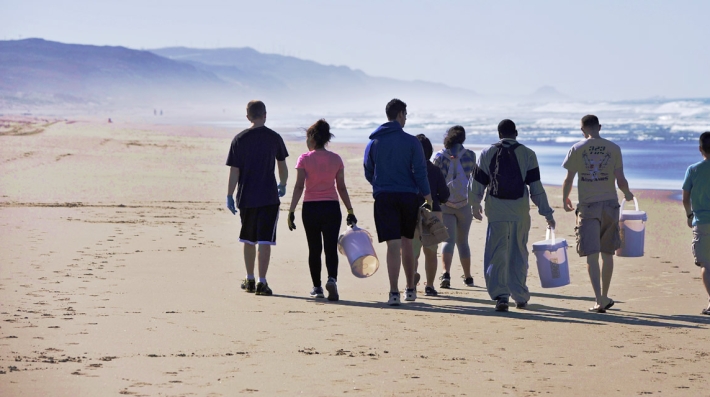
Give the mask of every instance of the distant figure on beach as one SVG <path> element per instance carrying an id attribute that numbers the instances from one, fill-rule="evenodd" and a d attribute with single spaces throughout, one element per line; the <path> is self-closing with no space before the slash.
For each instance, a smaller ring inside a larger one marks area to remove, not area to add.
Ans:
<path id="1" fill-rule="evenodd" d="M 688 167 L 682 188 L 683 192 L 682 200 L 687 216 L 687 224 L 693 231 L 692 250 L 696 265 L 701 268 L 701 275 L 708 297 L 708 306 L 700 312 L 705 315 L 710 315 L 710 131 L 701 134 L 699 141 L 699 150 L 704 160 Z"/>
<path id="2" fill-rule="evenodd" d="M 235 215 L 238 207 L 242 225 L 238 241 L 244 243 L 244 258 L 247 275 L 241 285 L 242 290 L 259 295 L 272 295 L 272 291 L 267 283 L 266 276 L 270 259 L 271 248 L 276 242 L 276 229 L 279 213 L 280 197 L 285 196 L 288 171 L 285 159 L 288 155 L 284 142 L 279 134 L 265 126 L 267 113 L 263 101 L 253 100 L 247 104 L 247 119 L 252 123 L 251 127 L 237 134 L 232 141 L 226 163 L 230 168 L 228 187 L 227 207 Z M 258 244 L 259 282 L 255 284 L 254 270 Z M 277 163 L 280 182 L 277 186 L 274 170 Z M 237 188 L 236 203 L 234 197 L 235 188 Z"/>
<path id="3" fill-rule="evenodd" d="M 324 293 L 321 282 L 321 273 L 322 267 L 321 254 L 324 250 L 328 279 L 325 286 L 329 301 L 339 301 L 339 295 L 337 286 L 338 268 L 338 258 L 337 245 L 342 216 L 338 199 L 338 194 L 348 213 L 346 220 L 348 227 L 357 223 L 349 197 L 344 177 L 344 165 L 340 156 L 325 148 L 333 136 L 330 131 L 330 125 L 322 118 L 307 129 L 306 143 L 309 151 L 299 157 L 296 164 L 297 178 L 293 191 L 288 218 L 288 226 L 291 231 L 296 229 L 295 220 L 295 210 L 305 187 L 305 195 L 302 210 L 302 220 L 309 248 L 308 262 L 313 285 L 310 296 L 316 298 L 324 298 Z"/>
<path id="4" fill-rule="evenodd" d="M 160 114 L 162 117 L 163 113 L 162 109 L 161 108 L 159 115 Z"/>
<path id="5" fill-rule="evenodd" d="M 108 123 L 112 123 L 112 119 L 110 118 L 108 118 Z"/>
<path id="6" fill-rule="evenodd" d="M 386 114 L 389 121 L 376 129 L 369 137 L 370 141 L 366 148 L 364 156 L 364 167 L 365 177 L 373 187 L 375 223 L 379 242 L 387 242 L 387 260 L 390 289 L 388 305 L 400 305 L 400 295 L 398 284 L 400 265 L 404 268 L 406 279 L 406 301 L 416 301 L 416 275 L 414 264 L 412 240 L 414 236 L 420 204 L 419 194 L 424 196 L 427 208 L 432 209 L 432 199 L 427 178 L 427 169 L 422 147 L 417 138 L 403 131 L 407 115 L 406 104 L 398 99 L 393 99 L 386 105 Z"/>
<path id="7" fill-rule="evenodd" d="M 429 139 L 423 133 L 415 136 L 421 143 L 427 168 L 427 176 L 430 188 L 430 192 L 432 199 L 432 213 L 439 218 L 443 223 L 442 204 L 446 203 L 450 196 L 449 189 L 443 176 L 438 167 L 428 160 L 432 157 L 433 151 L 433 147 Z M 437 254 L 438 244 L 423 247 L 425 262 L 426 282 L 425 295 L 430 296 L 437 296 L 438 294 L 434 286 L 437 264 Z M 413 242 L 415 269 L 416 270 L 422 247 L 422 242 L 419 233 L 419 228 L 417 228 Z M 424 203 L 424 197 L 420 195 L 420 203 Z"/>
<path id="8" fill-rule="evenodd" d="M 157 111 L 158 110 L 154 109 L 154 115 L 157 115 Z"/>
<path id="9" fill-rule="evenodd" d="M 484 270 L 487 288 L 490 298 L 496 301 L 495 311 L 507 312 L 509 308 L 509 300 L 511 296 L 520 310 L 527 307 L 531 295 L 526 284 L 529 253 L 527 247 L 529 231 L 531 226 L 530 209 L 530 199 L 538 208 L 538 213 L 545 218 L 550 228 L 555 228 L 554 211 L 549 205 L 546 193 L 540 179 L 540 173 L 536 153 L 517 141 L 518 132 L 513 121 L 506 119 L 500 122 L 498 126 L 499 142 L 482 151 L 475 173 L 472 191 L 473 213 L 476 219 L 482 220 L 481 201 L 486 191 L 485 202 L 485 214 L 488 220 L 484 257 Z"/>
<path id="10" fill-rule="evenodd" d="M 442 252 L 442 272 L 440 288 L 450 288 L 451 278 L 450 274 L 455 247 L 457 247 L 463 271 L 462 277 L 464 285 L 471 287 L 475 285 L 471 272 L 471 253 L 468 240 L 469 232 L 473 219 L 472 207 L 469 201 L 473 175 L 476 167 L 476 156 L 474 152 L 463 147 L 466 138 L 465 130 L 461 125 L 450 127 L 444 138 L 444 149 L 436 153 L 433 163 L 438 167 L 443 174 L 450 193 L 450 198 L 442 208 L 443 216 L 443 221 L 448 230 L 449 238 L 443 245 Z"/>
<path id="11" fill-rule="evenodd" d="M 615 143 L 600 137 L 601 126 L 597 117 L 593 115 L 586 115 L 581 120 L 581 128 L 584 138 L 570 149 L 562 165 L 568 172 L 563 184 L 563 205 L 567 212 L 575 211 L 577 224 L 576 231 L 577 239 L 576 250 L 581 257 L 586 257 L 588 272 L 595 295 L 596 303 L 589 311 L 603 313 L 614 305 L 614 301 L 608 297 L 613 271 L 613 256 L 616 250 L 621 244 L 619 229 L 619 205 L 616 186 L 623 192 L 626 202 L 634 199 L 624 174 L 621 149 Z M 578 175 L 578 206 L 574 207 L 569 197 L 576 173 Z M 602 267 L 600 276 L 599 258 L 601 252 Z"/>

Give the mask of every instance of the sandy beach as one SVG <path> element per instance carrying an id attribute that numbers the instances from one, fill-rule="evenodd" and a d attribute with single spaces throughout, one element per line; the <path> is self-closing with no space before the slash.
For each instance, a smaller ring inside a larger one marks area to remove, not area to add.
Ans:
<path id="1" fill-rule="evenodd" d="M 160 126 L 90 120 L 6 119 L 0 129 L 0 396 L 103 396 L 123 394 L 136 396 L 333 395 L 386 396 L 593 396 L 710 396 L 710 317 L 699 315 L 707 299 L 690 251 L 691 236 L 681 203 L 670 198 L 679 192 L 633 190 L 648 215 L 644 258 L 617 258 L 610 296 L 618 303 L 605 314 L 587 313 L 594 300 L 584 260 L 569 249 L 571 284 L 562 288 L 542 289 L 532 254 L 528 282 L 532 294 L 529 309 L 497 314 L 487 294 L 482 269 L 485 222 L 474 222 L 470 235 L 475 288 L 462 284 L 460 264 L 455 256 L 451 288 L 435 298 L 424 297 L 422 281 L 417 301 L 393 308 L 386 306 L 388 283 L 385 263 L 371 279 L 356 279 L 341 255 L 339 283 L 341 302 L 311 299 L 306 240 L 298 211 L 297 230 L 290 233 L 282 217 L 267 279 L 275 294 L 266 298 L 244 293 L 238 286 L 245 273 L 238 236 L 240 220 L 225 209 L 228 168 L 224 165 L 230 141 L 238 131 L 200 126 Z M 346 165 L 346 180 L 360 226 L 374 233 L 371 190 L 362 173 L 362 144 L 333 144 L 330 149 L 340 154 Z M 546 187 L 556 214 L 558 235 L 573 244 L 574 216 L 563 211 L 560 187 Z M 281 210 L 285 216 L 295 179 L 294 164 L 306 144 L 288 141 L 290 175 Z M 545 222 L 533 208 L 530 242 L 544 240 Z M 385 259 L 385 244 L 375 245 L 381 261 Z"/>

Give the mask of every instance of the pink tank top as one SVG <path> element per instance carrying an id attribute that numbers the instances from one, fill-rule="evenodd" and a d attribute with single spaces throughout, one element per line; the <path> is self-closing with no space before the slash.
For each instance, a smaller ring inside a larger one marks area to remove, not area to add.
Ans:
<path id="1" fill-rule="evenodd" d="M 296 165 L 296 169 L 302 169 L 306 171 L 304 202 L 315 201 L 338 201 L 338 197 L 335 180 L 337 174 L 344 166 L 340 156 L 332 152 L 325 150 L 316 150 L 302 154 L 298 159 Z"/>

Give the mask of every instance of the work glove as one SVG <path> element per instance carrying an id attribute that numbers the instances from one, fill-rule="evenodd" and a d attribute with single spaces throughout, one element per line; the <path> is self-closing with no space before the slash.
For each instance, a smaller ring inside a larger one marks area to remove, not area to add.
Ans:
<path id="1" fill-rule="evenodd" d="M 296 229 L 295 220 L 295 215 L 293 211 L 289 211 L 287 222 L 289 230 L 292 231 Z"/>
<path id="2" fill-rule="evenodd" d="M 634 197 L 633 193 L 632 193 L 629 191 L 628 193 L 624 193 L 625 200 L 628 202 L 629 202 L 633 201 Z"/>
<path id="3" fill-rule="evenodd" d="M 348 209 L 347 212 L 348 214 L 346 218 L 346 222 L 347 226 L 352 226 L 356 224 L 357 222 L 357 218 L 355 217 L 353 209 Z"/>
<path id="4" fill-rule="evenodd" d="M 430 211 L 432 211 L 432 205 L 433 203 L 429 201 L 426 201 L 425 203 L 421 205 L 421 208 L 424 208 Z"/>
<path id="5" fill-rule="evenodd" d="M 547 221 L 549 228 L 554 230 L 556 226 L 556 222 L 555 222 L 554 218 L 550 218 L 552 219 L 547 219 Z"/>
<path id="6" fill-rule="evenodd" d="M 227 199 L 227 207 L 232 213 L 232 214 L 236 215 L 237 211 L 236 207 L 235 206 L 235 202 L 232 196 L 228 194 Z"/>
<path id="7" fill-rule="evenodd" d="M 284 184 L 279 184 L 277 185 L 278 195 L 280 197 L 284 197 L 286 193 L 286 185 Z"/>

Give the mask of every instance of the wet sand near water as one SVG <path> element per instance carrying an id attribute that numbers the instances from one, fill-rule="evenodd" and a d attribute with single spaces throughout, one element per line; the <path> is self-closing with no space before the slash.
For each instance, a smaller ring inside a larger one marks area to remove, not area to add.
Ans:
<path id="1" fill-rule="evenodd" d="M 245 293 L 238 286 L 244 274 L 238 219 L 226 210 L 224 202 L 228 171 L 224 163 L 234 131 L 199 126 L 157 126 L 85 120 L 48 122 L 37 120 L 42 129 L 24 125 L 0 136 L 0 395 L 74 396 L 79 395 L 277 395 L 448 396 L 501 395 L 628 396 L 632 395 L 709 396 L 710 318 L 699 315 L 707 300 L 690 252 L 691 231 L 685 225 L 684 210 L 671 191 L 634 191 L 648 217 L 644 258 L 617 258 L 610 296 L 618 303 L 604 315 L 586 312 L 594 303 L 584 261 L 569 249 L 571 285 L 542 290 L 532 253 L 528 283 L 532 293 L 529 309 L 496 313 L 483 285 L 482 263 L 485 222 L 473 222 L 470 237 L 475 288 L 463 285 L 458 258 L 454 258 L 452 288 L 433 298 L 424 296 L 424 282 L 418 286 L 418 301 L 393 308 L 386 306 L 388 283 L 385 263 L 371 279 L 355 279 L 341 255 L 339 283 L 341 302 L 311 299 L 306 242 L 298 210 L 296 231 L 290 232 L 282 218 L 267 280 L 276 295 L 267 298 Z M 362 174 L 363 144 L 332 144 L 346 164 L 346 178 L 360 226 L 374 233 L 371 191 Z M 558 222 L 557 235 L 574 244 L 574 215 L 563 212 L 560 187 L 546 187 Z M 294 163 L 306 144 L 288 142 L 290 178 L 281 213 L 285 217 L 295 179 Z M 545 221 L 533 210 L 530 243 L 544 239 Z M 376 244 L 377 255 L 384 261 L 385 244 Z"/>

